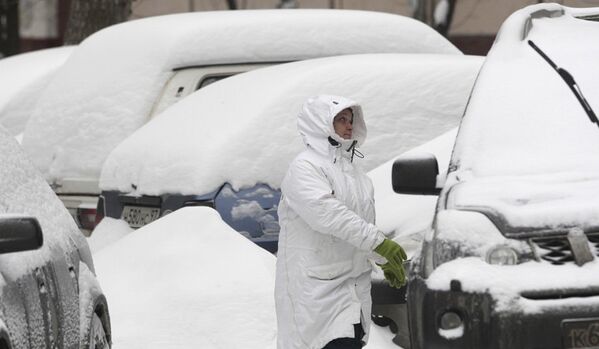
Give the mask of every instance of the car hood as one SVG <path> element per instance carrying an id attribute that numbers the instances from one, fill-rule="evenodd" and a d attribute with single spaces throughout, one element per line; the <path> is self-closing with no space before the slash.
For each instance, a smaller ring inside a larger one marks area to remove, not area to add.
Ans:
<path id="1" fill-rule="evenodd" d="M 570 173 L 511 177 L 502 176 L 487 178 L 475 178 L 459 182 L 451 187 L 448 193 L 446 204 L 446 209 L 451 209 L 480 212 L 487 216 L 505 236 L 514 237 L 525 237 L 541 235 L 548 233 L 564 233 L 575 227 L 581 228 L 586 232 L 599 230 L 599 178 L 598 174 Z"/>

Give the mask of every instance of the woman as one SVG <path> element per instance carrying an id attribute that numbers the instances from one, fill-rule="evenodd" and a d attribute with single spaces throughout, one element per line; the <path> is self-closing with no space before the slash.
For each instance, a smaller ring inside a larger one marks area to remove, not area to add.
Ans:
<path id="1" fill-rule="evenodd" d="M 406 256 L 402 248 L 383 234 L 374 224 L 375 218 L 372 182 L 353 162 L 363 156 L 356 149 L 366 139 L 366 130 L 361 107 L 351 100 L 336 96 L 320 96 L 310 99 L 305 103 L 298 118 L 298 127 L 306 148 L 291 164 L 281 186 L 282 195 L 278 210 L 281 229 L 279 240 L 275 294 L 278 326 L 278 349 L 308 348 L 312 349 L 361 348 L 368 338 L 371 307 L 370 288 L 373 250 L 388 260 L 383 269 L 392 286 L 400 287 L 406 281 L 402 263 Z"/>

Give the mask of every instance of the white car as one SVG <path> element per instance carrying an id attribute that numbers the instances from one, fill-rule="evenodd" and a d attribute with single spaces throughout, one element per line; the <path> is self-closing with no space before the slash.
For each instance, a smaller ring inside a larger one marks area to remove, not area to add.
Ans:
<path id="1" fill-rule="evenodd" d="M 82 227 L 87 232 L 95 226 L 97 197 L 100 192 L 98 182 L 102 165 L 111 150 L 153 116 L 197 89 L 223 77 L 267 65 L 317 57 L 358 53 L 383 52 L 400 52 L 462 54 L 451 43 L 427 26 L 410 18 L 383 13 L 340 10 L 258 10 L 248 11 L 199 12 L 146 18 L 109 27 L 96 33 L 84 41 L 45 91 L 34 111 L 23 137 L 23 147 Z"/>
<path id="2" fill-rule="evenodd" d="M 504 23 L 479 75 L 457 136 L 447 175 L 439 175 L 435 156 L 410 154 L 394 163 L 393 184 L 396 192 L 439 195 L 433 227 L 426 233 L 421 253 L 413 261 L 408 286 L 409 325 L 412 348 L 599 348 L 599 338 L 599 121 L 596 114 L 599 110 L 599 47 L 595 44 L 599 33 L 599 8 L 576 9 L 554 4 L 540 4 L 527 7 L 512 14 Z"/>
<path id="3" fill-rule="evenodd" d="M 363 107 L 368 128 L 368 138 L 361 152 L 365 155 L 359 162 L 366 170 L 370 170 L 396 155 L 423 143 L 457 126 L 483 58 L 473 56 L 429 54 L 370 54 L 324 58 L 279 65 L 238 75 L 198 91 L 159 115 L 116 147 L 105 162 L 100 183 L 102 194 L 98 211 L 112 218 L 122 218 L 135 228 L 142 226 L 181 207 L 202 205 L 214 207 L 229 225 L 269 251 L 276 252 L 279 230 L 276 211 L 280 195 L 280 184 L 290 162 L 304 147 L 296 128 L 296 116 L 307 97 L 326 93 L 346 96 L 359 102 Z"/>

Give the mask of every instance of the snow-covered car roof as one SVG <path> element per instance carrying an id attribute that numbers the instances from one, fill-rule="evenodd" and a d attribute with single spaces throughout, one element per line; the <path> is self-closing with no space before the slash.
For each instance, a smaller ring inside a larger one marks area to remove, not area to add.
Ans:
<path id="1" fill-rule="evenodd" d="M 304 101 L 311 96 L 325 93 L 346 96 L 357 101 L 363 106 L 369 136 L 361 150 L 366 157 L 359 161 L 368 171 L 395 155 L 427 141 L 457 125 L 461 117 L 473 83 L 482 61 L 482 57 L 454 55 L 372 54 L 323 58 L 275 66 L 238 75 L 198 91 L 159 115 L 119 145 L 108 157 L 102 172 L 100 183 L 101 189 L 152 195 L 167 193 L 194 194 L 207 193 L 228 181 L 236 189 L 261 182 L 277 189 L 290 161 L 304 148 L 296 128 L 296 117 Z"/>
<path id="2" fill-rule="evenodd" d="M 67 59 L 74 49 L 74 45 L 55 48 L 44 49 L 12 56 L 0 60 L 0 101 L 0 122 L 11 134 L 16 135 L 22 132 L 39 96 L 54 75 L 56 71 Z"/>
<path id="3" fill-rule="evenodd" d="M 439 53 L 460 54 L 459 50 L 431 28 L 411 18 L 375 12 L 339 10 L 249 10 L 242 11 L 200 12 L 154 17 L 124 23 L 101 30 L 84 41 L 48 87 L 33 113 L 23 139 L 23 147 L 48 180 L 67 177 L 97 178 L 107 155 L 117 144 L 146 122 L 151 109 L 165 83 L 177 68 L 218 64 L 260 62 L 280 62 L 341 54 L 387 52 Z"/>
<path id="4" fill-rule="evenodd" d="M 448 208 L 477 207 L 498 220 L 494 222 L 509 234 L 524 234 L 532 230 L 545 228 L 555 232 L 555 227 L 599 227 L 599 208 L 596 198 L 599 194 L 599 127 L 592 122 L 575 95 L 554 68 L 533 48 L 534 44 L 558 67 L 565 69 L 575 78 L 576 86 L 595 113 L 599 113 L 599 47 L 594 43 L 599 35 L 599 22 L 586 19 L 599 14 L 599 8 L 583 9 L 572 9 L 555 4 L 528 7 L 515 13 L 504 23 L 480 73 L 459 132 L 452 162 L 458 169 L 448 181 L 460 181 L 452 190 Z"/>

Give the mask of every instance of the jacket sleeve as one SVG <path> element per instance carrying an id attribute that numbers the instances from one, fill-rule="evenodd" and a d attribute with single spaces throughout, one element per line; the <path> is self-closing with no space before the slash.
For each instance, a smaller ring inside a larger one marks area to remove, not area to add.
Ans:
<path id="1" fill-rule="evenodd" d="M 324 234 L 328 234 L 344 240 L 362 250 L 373 251 L 385 238 L 384 234 L 374 225 L 367 222 L 334 196 L 328 180 L 319 168 L 307 161 L 300 160 L 292 163 L 282 184 L 283 195 L 289 206 L 314 230 Z"/>

